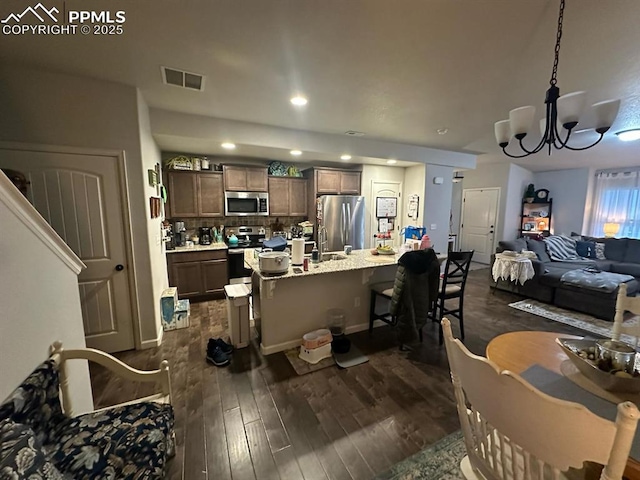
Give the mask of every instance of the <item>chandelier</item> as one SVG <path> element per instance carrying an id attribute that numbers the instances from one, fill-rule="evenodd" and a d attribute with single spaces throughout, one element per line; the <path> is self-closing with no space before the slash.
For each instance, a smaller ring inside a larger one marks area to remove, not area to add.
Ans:
<path id="1" fill-rule="evenodd" d="M 565 0 L 560 0 L 560 7 L 558 21 L 554 61 L 550 82 L 550 86 L 546 93 L 545 103 L 546 115 L 540 122 L 541 140 L 533 149 L 529 149 L 523 145 L 523 140 L 530 132 L 536 112 L 535 106 L 526 106 L 517 108 L 509 112 L 509 119 L 500 121 L 495 123 L 495 134 L 497 143 L 501 147 L 504 154 L 512 158 L 521 158 L 537 153 L 547 145 L 549 156 L 554 148 L 560 150 L 565 148 L 569 150 L 577 151 L 589 149 L 600 142 L 615 120 L 621 100 L 611 100 L 597 103 L 592 106 L 596 119 L 596 126 L 595 131 L 600 135 L 598 139 L 590 145 L 579 147 L 568 145 L 571 136 L 585 108 L 586 102 L 586 92 L 582 91 L 575 92 L 560 96 L 560 92 L 557 86 L 557 73 L 564 12 Z M 523 153 L 514 155 L 505 150 L 513 136 L 517 140 Z"/>

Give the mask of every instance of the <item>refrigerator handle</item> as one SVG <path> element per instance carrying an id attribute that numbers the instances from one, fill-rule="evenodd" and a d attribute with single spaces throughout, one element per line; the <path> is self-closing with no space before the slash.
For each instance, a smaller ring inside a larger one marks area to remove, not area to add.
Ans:
<path id="1" fill-rule="evenodd" d="M 344 237 L 346 226 L 345 224 L 347 219 L 347 213 L 345 208 L 345 204 L 343 202 L 342 207 L 342 217 L 340 220 L 341 225 L 340 226 L 340 240 L 342 240 L 342 246 L 344 247 L 345 240 Z"/>
<path id="2" fill-rule="evenodd" d="M 345 237 L 345 244 L 349 244 L 350 242 L 350 236 L 352 225 L 351 204 L 347 202 L 347 220 L 345 232 L 346 233 Z"/>

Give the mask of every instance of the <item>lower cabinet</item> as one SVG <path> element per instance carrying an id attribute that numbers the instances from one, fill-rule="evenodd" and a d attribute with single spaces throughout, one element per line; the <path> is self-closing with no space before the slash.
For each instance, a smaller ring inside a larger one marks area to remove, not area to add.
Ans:
<path id="1" fill-rule="evenodd" d="M 169 280 L 169 285 L 178 288 L 178 295 L 180 299 L 185 298 L 203 297 L 207 296 L 211 298 L 224 296 L 224 286 L 228 284 L 228 266 L 226 250 L 212 250 L 210 251 L 184 252 L 168 253 L 167 257 Z"/>

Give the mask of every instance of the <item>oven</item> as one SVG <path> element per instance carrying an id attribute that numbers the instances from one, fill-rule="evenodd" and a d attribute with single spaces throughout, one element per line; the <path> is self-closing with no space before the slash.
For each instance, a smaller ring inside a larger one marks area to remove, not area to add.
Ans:
<path id="1" fill-rule="evenodd" d="M 226 240 L 228 247 L 228 255 L 229 279 L 237 279 L 250 277 L 252 270 L 246 267 L 244 263 L 244 252 L 246 248 L 261 248 L 265 238 L 265 228 L 261 226 L 241 226 L 237 227 L 228 227 L 226 233 Z M 232 233 L 236 235 L 238 239 L 238 243 L 234 244 L 228 244 L 228 238 Z"/>
<path id="2" fill-rule="evenodd" d="M 225 192 L 225 216 L 269 216 L 268 199 L 268 193 L 258 192 Z"/>

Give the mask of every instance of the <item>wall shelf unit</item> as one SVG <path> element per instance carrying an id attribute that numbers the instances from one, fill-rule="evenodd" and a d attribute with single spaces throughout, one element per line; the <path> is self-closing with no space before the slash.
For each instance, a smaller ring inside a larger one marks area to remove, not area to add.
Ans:
<path id="1" fill-rule="evenodd" d="M 536 235 L 549 236 L 552 214 L 552 208 L 553 200 L 549 199 L 544 202 L 534 202 L 530 203 L 525 201 L 522 202 L 521 215 L 520 236 Z"/>

